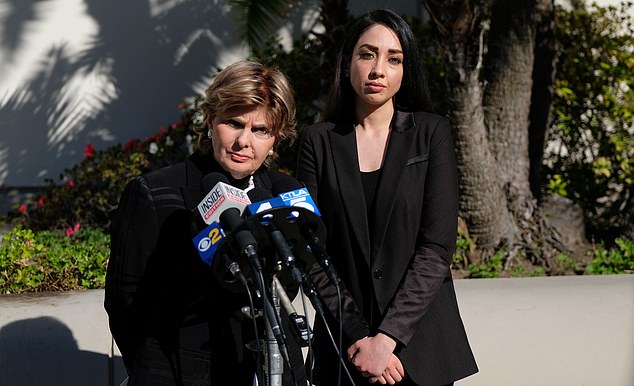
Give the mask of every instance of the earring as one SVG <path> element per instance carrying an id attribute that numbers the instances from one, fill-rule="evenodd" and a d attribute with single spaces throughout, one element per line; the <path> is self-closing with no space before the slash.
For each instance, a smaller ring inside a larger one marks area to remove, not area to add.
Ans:
<path id="1" fill-rule="evenodd" d="M 268 152 L 268 156 L 272 156 L 274 153 L 273 149 L 270 149 Z"/>
<path id="2" fill-rule="evenodd" d="M 207 135 L 211 140 L 212 137 L 212 131 L 213 130 L 209 129 Z"/>

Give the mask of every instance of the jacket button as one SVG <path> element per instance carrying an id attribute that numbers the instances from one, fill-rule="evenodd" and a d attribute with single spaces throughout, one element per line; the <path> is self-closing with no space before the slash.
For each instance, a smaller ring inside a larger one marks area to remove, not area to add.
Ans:
<path id="1" fill-rule="evenodd" d="M 377 279 L 382 279 L 383 277 L 383 271 L 379 269 L 380 270 L 375 270 L 373 273 L 374 278 Z"/>

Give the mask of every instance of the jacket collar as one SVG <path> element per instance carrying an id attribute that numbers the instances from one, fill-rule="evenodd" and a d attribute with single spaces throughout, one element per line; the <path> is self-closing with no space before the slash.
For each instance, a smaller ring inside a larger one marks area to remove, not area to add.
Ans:
<path id="1" fill-rule="evenodd" d="M 185 170 L 186 176 L 185 185 L 180 188 L 186 207 L 191 210 L 197 207 L 200 202 L 207 193 L 202 185 L 203 178 L 208 174 L 214 172 L 218 172 L 226 176 L 230 185 L 243 189 L 248 182 L 248 178 L 241 180 L 236 180 L 220 166 L 211 154 L 203 154 L 199 152 L 195 152 L 185 160 Z M 255 184 L 260 188 L 267 191 L 271 191 L 271 182 L 266 174 L 267 167 L 263 164 L 254 174 Z"/>
<path id="2" fill-rule="evenodd" d="M 358 163 L 358 156 L 355 132 L 352 125 L 338 125 L 329 133 L 338 184 L 341 189 L 342 200 L 353 231 L 366 261 L 370 265 L 372 255 L 376 256 L 379 252 L 383 240 L 387 231 L 388 219 L 393 209 L 395 195 L 401 188 L 398 183 L 403 170 L 406 165 L 408 154 L 408 149 L 412 142 L 414 131 L 414 122 L 413 113 L 402 112 L 396 111 L 392 121 L 392 126 L 375 201 L 375 227 L 373 231 L 373 242 L 370 246 L 370 232 L 365 200 Z"/>

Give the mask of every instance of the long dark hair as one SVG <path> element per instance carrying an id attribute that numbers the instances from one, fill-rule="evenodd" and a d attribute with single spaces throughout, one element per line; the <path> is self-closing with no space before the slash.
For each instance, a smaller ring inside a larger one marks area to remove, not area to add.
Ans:
<path id="1" fill-rule="evenodd" d="M 367 12 L 352 22 L 348 29 L 338 55 L 334 79 L 322 115 L 323 120 L 333 122 L 355 122 L 355 93 L 346 74 L 349 72 L 353 49 L 361 35 L 370 27 L 377 24 L 381 24 L 394 31 L 398 38 L 403 51 L 403 77 L 400 89 L 394 97 L 395 107 L 402 111 L 432 111 L 432 106 L 426 81 L 413 32 L 407 23 L 396 13 L 387 9 L 382 9 Z"/>

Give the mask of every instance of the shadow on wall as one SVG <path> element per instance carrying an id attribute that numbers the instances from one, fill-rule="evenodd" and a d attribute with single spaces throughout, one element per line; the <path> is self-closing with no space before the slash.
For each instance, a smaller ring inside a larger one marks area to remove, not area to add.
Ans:
<path id="1" fill-rule="evenodd" d="M 0 139 L 0 186 L 25 186 L 42 185 L 45 177 L 57 179 L 60 172 L 82 160 L 85 145 L 91 143 L 99 149 L 134 138 L 144 139 L 178 118 L 178 104 L 196 93 L 197 85 L 206 84 L 216 71 L 214 64 L 225 61 L 236 41 L 230 16 L 222 1 L 194 0 L 183 2 L 164 2 L 113 0 L 84 0 L 85 14 L 97 25 L 95 35 L 84 37 L 86 48 L 77 54 L 64 41 L 51 43 L 33 75 L 10 96 L 0 95 L 0 124 L 2 135 Z M 57 14 L 51 7 L 69 7 L 69 0 L 44 1 L 0 0 L 8 10 L 0 39 L 5 58 L 0 61 L 0 65 L 13 65 L 20 50 L 29 49 L 28 33 L 34 26 L 43 25 L 50 14 Z"/>
<path id="2" fill-rule="evenodd" d="M 122 367 L 122 361 L 120 357 L 111 358 L 103 354 L 80 350 L 69 328 L 57 319 L 49 317 L 30 318 L 10 323 L 0 329 L 0 385 L 43 386 L 56 386 L 60 385 L 73 386 L 102 386 L 117 385 L 122 381 L 113 375 L 122 373 L 115 371 L 117 367 Z"/>

